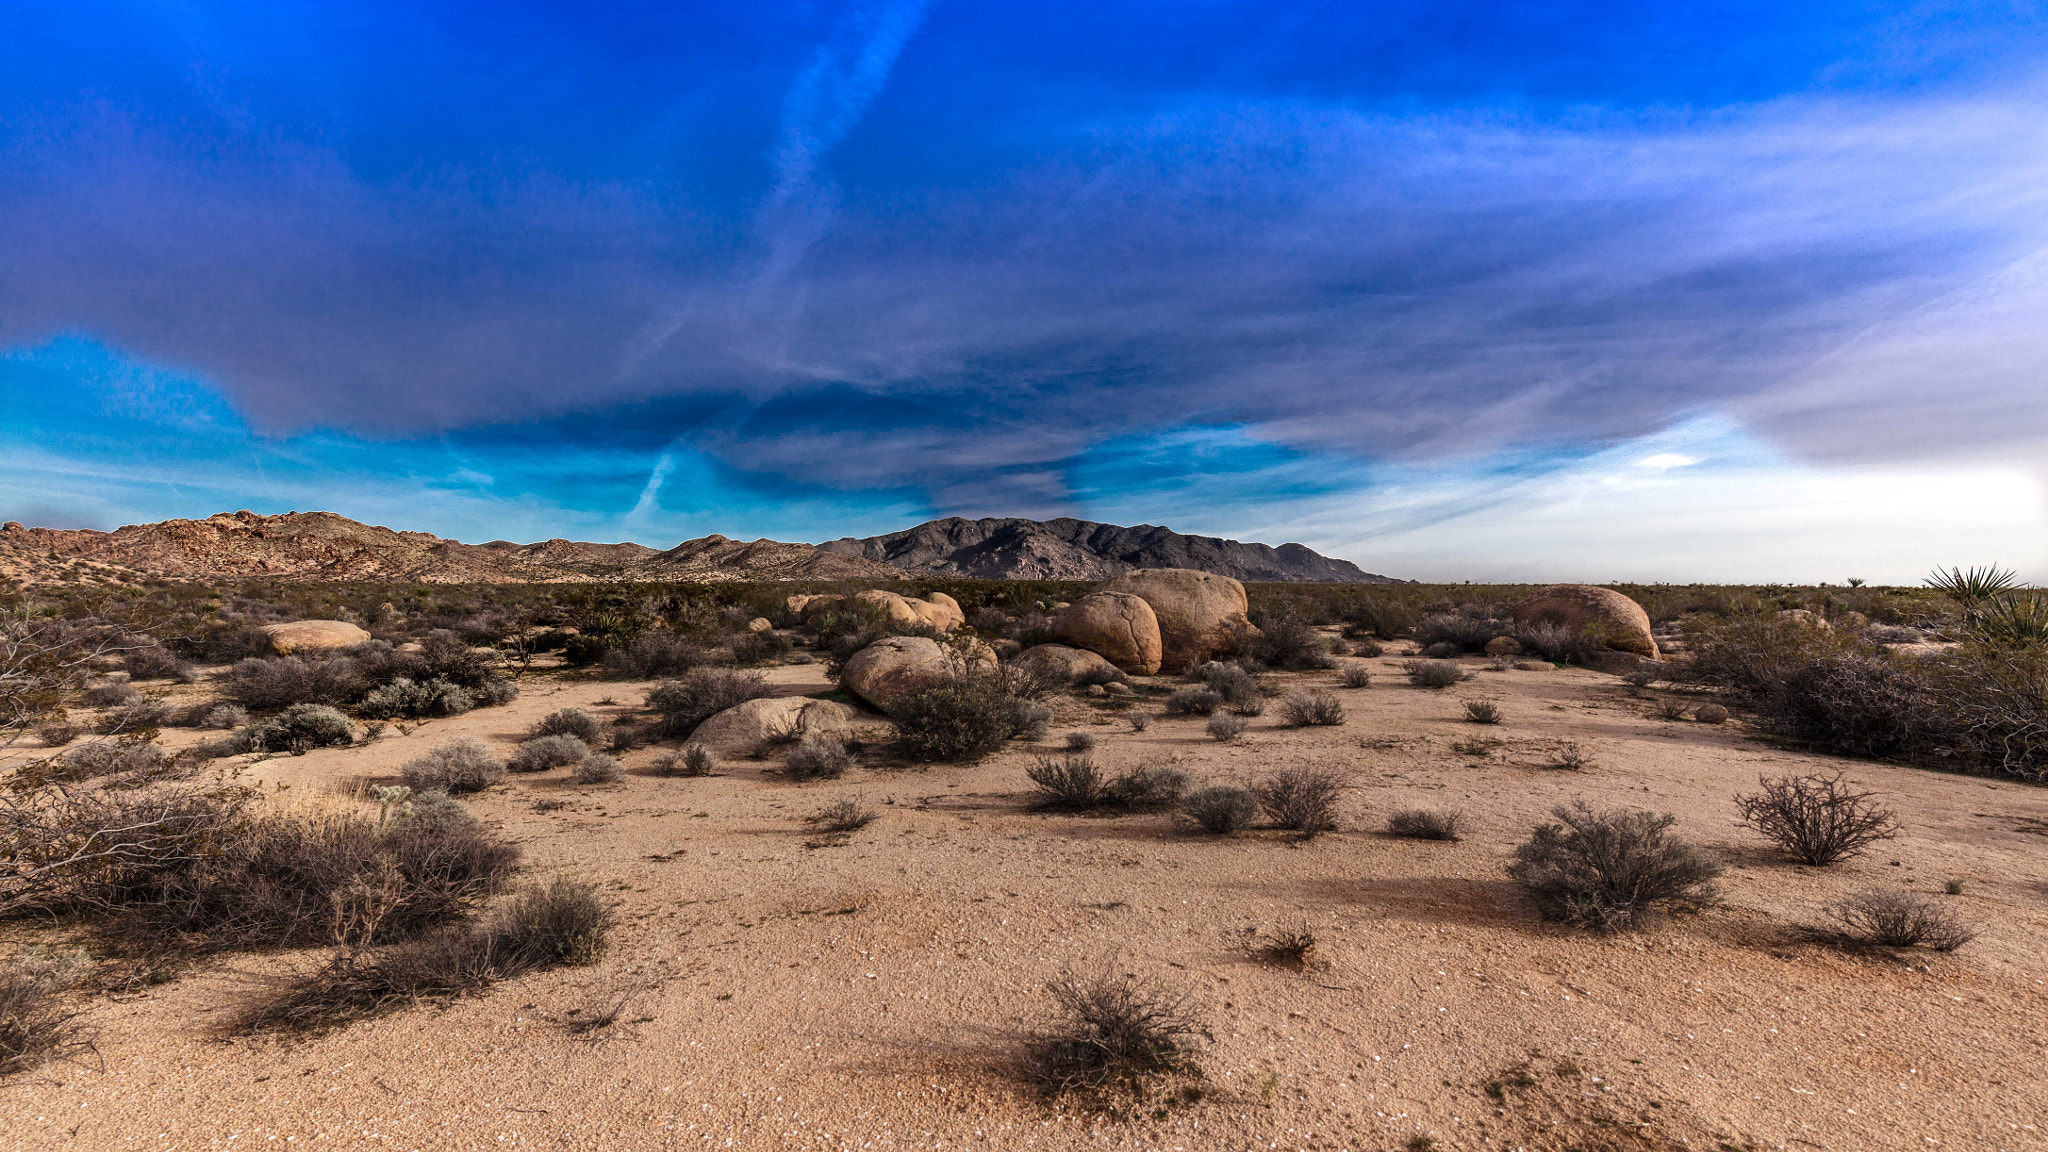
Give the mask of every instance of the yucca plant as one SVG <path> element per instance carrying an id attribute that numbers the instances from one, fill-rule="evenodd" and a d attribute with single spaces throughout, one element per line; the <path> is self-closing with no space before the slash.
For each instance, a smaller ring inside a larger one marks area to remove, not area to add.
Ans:
<path id="1" fill-rule="evenodd" d="M 2001 595 L 1978 608 L 1970 626 L 1971 632 L 1980 639 L 2000 648 L 2018 648 L 2048 643 L 2048 597 L 2033 593 Z"/>
<path id="2" fill-rule="evenodd" d="M 1945 570 L 1938 569 L 1924 581 L 1930 587 L 1942 593 L 1958 604 L 1968 616 L 1976 616 L 1992 599 L 2021 586 L 2016 573 L 1992 565 L 1966 570 L 1956 567 Z"/>

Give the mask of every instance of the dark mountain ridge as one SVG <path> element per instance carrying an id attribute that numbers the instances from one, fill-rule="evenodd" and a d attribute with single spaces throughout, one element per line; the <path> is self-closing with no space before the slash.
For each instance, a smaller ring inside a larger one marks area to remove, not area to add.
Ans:
<path id="1" fill-rule="evenodd" d="M 1348 561 L 1323 556 L 1296 542 L 1278 546 L 1178 533 L 1154 524 L 1126 527 L 1063 517 L 1045 521 L 1016 518 L 966 519 L 952 516 L 906 530 L 862 539 L 847 537 L 818 545 L 824 551 L 891 564 L 914 573 L 996 579 L 1090 580 L 1107 578 L 1138 568 L 1178 567 L 1212 572 L 1245 581 L 1394 583 L 1393 578 L 1366 572 Z"/>

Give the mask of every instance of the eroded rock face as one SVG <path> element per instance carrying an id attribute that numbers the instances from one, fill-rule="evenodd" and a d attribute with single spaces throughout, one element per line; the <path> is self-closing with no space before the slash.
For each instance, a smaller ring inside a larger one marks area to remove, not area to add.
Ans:
<path id="1" fill-rule="evenodd" d="M 1091 674 L 1103 676 L 1105 680 L 1118 670 L 1111 662 L 1095 652 L 1063 645 L 1048 644 L 1036 646 L 1023 652 L 1013 662 L 1019 667 L 1049 681 L 1070 685 Z"/>
<path id="2" fill-rule="evenodd" d="M 840 677 L 842 686 L 891 716 L 905 697 L 965 667 L 993 668 L 997 663 L 993 650 L 977 643 L 970 652 L 964 654 L 927 637 L 898 636 L 882 638 L 849 658 Z"/>
<path id="3" fill-rule="evenodd" d="M 691 737 L 691 741 L 722 752 L 750 750 L 775 737 L 787 734 L 799 736 L 814 733 L 838 733 L 850 729 L 861 717 L 859 710 L 843 703 L 800 696 L 756 698 L 715 714 L 701 723 Z"/>
<path id="4" fill-rule="evenodd" d="M 1125 672 L 1144 675 L 1158 673 L 1163 657 L 1163 640 L 1157 616 L 1145 599 L 1130 592 L 1098 592 L 1083 597 L 1060 614 L 1054 625 L 1055 634 L 1067 644 L 1093 652 Z"/>
<path id="5" fill-rule="evenodd" d="M 330 650 L 364 643 L 372 639 L 370 633 L 352 623 L 326 620 L 308 620 L 287 623 L 264 625 L 259 629 L 267 635 L 272 650 L 279 655 L 288 655 L 296 652 Z"/>
<path id="6" fill-rule="evenodd" d="M 1179 673 L 1218 656 L 1234 655 L 1251 628 L 1246 615 L 1248 603 L 1242 583 L 1232 578 L 1188 569 L 1140 569 L 1116 577 L 1105 583 L 1099 592 L 1129 593 L 1143 599 L 1154 612 L 1162 641 L 1161 671 Z"/>
<path id="7" fill-rule="evenodd" d="M 1606 648 L 1633 653 L 1655 660 L 1659 654 L 1645 610 L 1630 598 L 1614 590 L 1588 585 L 1562 584 L 1542 589 L 1518 602 L 1513 609 L 1514 620 L 1521 624 L 1551 623 L 1564 626 L 1577 634 L 1597 625 L 1604 632 Z"/>

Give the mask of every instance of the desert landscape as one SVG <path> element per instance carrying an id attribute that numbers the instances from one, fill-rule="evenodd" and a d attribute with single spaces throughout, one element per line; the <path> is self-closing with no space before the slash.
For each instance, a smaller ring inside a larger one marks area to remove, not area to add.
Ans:
<path id="1" fill-rule="evenodd" d="M 2039 595 L 1997 570 L 1951 571 L 1920 587 L 1423 585 L 1387 580 L 1310 553 L 1076 522 L 946 521 L 862 543 L 466 546 L 321 515 L 241 515 L 85 534 L 6 528 L 6 688 L 0 1147 L 110 1149 L 226 1146 L 1526 1150 L 2040 1148 L 2048 1089 L 2048 793 L 2041 792 Z M 713 558 L 668 576 L 649 568 L 679 554 Z"/>

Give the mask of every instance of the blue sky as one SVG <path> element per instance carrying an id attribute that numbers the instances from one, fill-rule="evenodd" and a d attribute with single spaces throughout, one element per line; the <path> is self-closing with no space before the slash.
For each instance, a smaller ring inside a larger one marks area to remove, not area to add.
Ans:
<path id="1" fill-rule="evenodd" d="M 2001 561 L 2048 579 L 2043 459 L 2048 368 L 2048 11 L 2037 4 L 976 4 L 931 0 L 841 4 L 73 3 L 15 5 L 0 43 L 0 516 L 62 527 L 309 507 L 462 538 L 675 540 L 708 532 L 810 540 L 891 530 L 934 515 L 1070 515 L 1312 546 L 1394 575 L 1442 579 L 1915 579 L 1935 564 Z"/>

